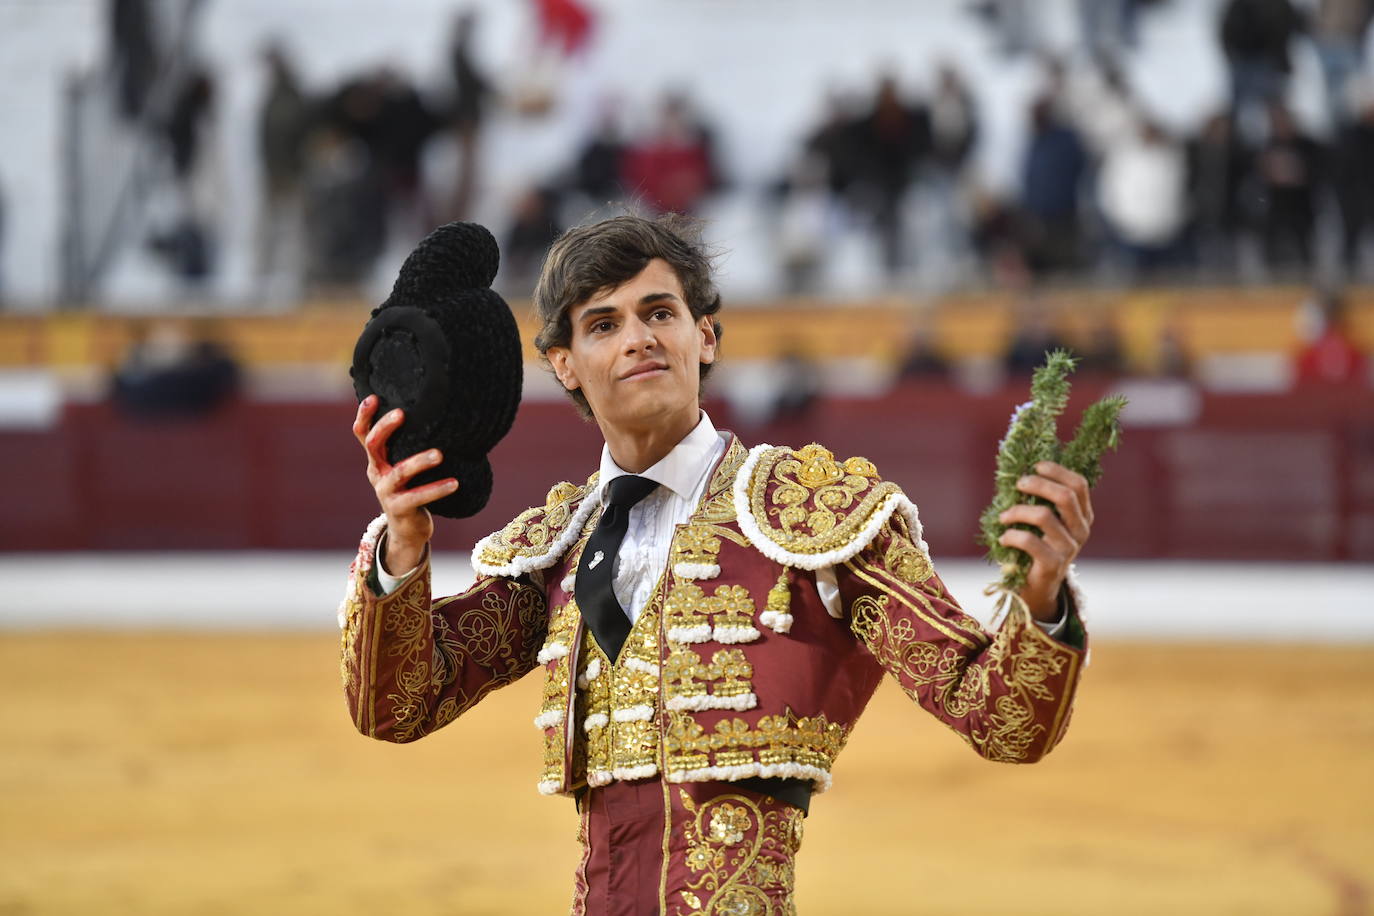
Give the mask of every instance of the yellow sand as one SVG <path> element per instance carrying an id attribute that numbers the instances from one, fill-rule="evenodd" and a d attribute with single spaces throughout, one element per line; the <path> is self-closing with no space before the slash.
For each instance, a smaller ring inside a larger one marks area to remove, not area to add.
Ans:
<path id="1" fill-rule="evenodd" d="M 537 914 L 566 912 L 577 853 L 572 803 L 535 794 L 540 740 L 530 721 L 539 700 L 535 677 L 497 693 L 447 730 L 409 747 L 379 744 L 352 732 L 338 684 L 335 638 L 327 634 L 199 635 L 140 633 L 0 634 L 0 914 Z M 1047 761 L 1029 768 L 984 763 L 889 683 L 879 692 L 837 767 L 834 790 L 816 800 L 799 860 L 798 903 L 803 914 L 1054 913 L 1356 914 L 1370 912 L 1374 879 L 1374 648 L 1131 645 L 1097 645 L 1067 740 Z"/>

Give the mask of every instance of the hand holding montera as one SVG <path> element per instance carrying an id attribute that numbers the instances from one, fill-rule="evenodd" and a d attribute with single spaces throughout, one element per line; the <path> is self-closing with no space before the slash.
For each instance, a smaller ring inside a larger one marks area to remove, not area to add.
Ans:
<path id="1" fill-rule="evenodd" d="M 387 520 L 386 556 L 382 558 L 384 569 L 403 573 L 417 566 L 433 533 L 433 520 L 425 505 L 457 492 L 459 481 L 451 477 L 412 488 L 407 486 L 415 476 L 440 464 L 444 458 L 436 448 L 418 452 L 394 464 L 387 458 L 387 440 L 405 419 L 402 409 L 394 409 L 372 424 L 378 403 L 376 396 L 369 396 L 360 403 L 353 426 L 353 433 L 367 454 L 367 475 Z"/>

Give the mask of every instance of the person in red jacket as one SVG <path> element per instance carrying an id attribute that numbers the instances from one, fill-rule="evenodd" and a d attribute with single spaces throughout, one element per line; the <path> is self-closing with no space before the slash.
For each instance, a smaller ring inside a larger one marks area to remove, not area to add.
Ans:
<path id="1" fill-rule="evenodd" d="M 1295 379 L 1298 384 L 1312 384 L 1369 385 L 1369 374 L 1366 356 L 1355 342 L 1349 327 L 1347 313 L 1343 300 L 1339 296 L 1331 295 L 1324 300 L 1320 330 L 1297 354 L 1295 362 Z"/>

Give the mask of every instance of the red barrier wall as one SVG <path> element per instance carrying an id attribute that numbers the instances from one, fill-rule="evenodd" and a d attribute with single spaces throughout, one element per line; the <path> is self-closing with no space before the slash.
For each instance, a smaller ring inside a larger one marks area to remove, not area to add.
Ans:
<path id="1" fill-rule="evenodd" d="M 109 405 L 69 405 L 58 428 L 40 432 L 0 431 L 0 472 L 7 483 L 0 536 L 2 550 L 295 548 L 351 550 L 366 521 L 377 512 L 360 451 L 350 434 L 352 403 L 239 403 L 201 420 L 151 422 L 129 418 Z M 1365 392 L 1315 390 L 1284 396 L 1202 395 L 1199 417 L 1185 425 L 1127 429 L 1121 451 L 1107 456 L 1105 478 L 1093 497 L 1098 519 L 1089 555 L 1105 557 L 1184 557 L 1251 560 L 1374 560 L 1374 398 Z M 1013 405 L 1026 396 L 1024 384 L 981 397 L 937 385 L 912 385 L 875 400 L 821 400 L 807 420 L 739 430 L 747 443 L 802 444 L 814 438 L 844 456 L 867 456 L 917 502 L 935 556 L 978 555 L 973 537 L 979 512 L 989 497 L 995 449 Z M 436 543 L 443 549 L 463 549 L 534 502 L 558 479 L 583 480 L 596 466 L 601 441 L 595 426 L 580 421 L 567 403 L 523 404 L 513 430 L 494 452 L 495 486 L 490 506 L 473 520 L 440 520 Z M 1070 420 L 1105 387 L 1083 378 L 1076 386 Z M 710 405 L 718 427 L 732 426 L 728 410 Z"/>

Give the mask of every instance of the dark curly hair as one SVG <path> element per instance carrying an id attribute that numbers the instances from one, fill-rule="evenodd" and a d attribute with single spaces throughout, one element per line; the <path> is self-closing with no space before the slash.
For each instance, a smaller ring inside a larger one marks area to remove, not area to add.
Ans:
<path id="1" fill-rule="evenodd" d="M 535 312 L 542 325 L 534 344 L 546 364 L 549 347 L 570 347 L 572 338 L 571 309 L 636 277 L 655 257 L 669 263 L 682 287 L 686 302 L 694 321 L 710 315 L 717 340 L 723 331 L 716 317 L 722 302 L 711 276 L 712 257 L 700 239 L 699 223 L 673 213 L 652 219 L 625 214 L 569 230 L 550 247 L 533 295 Z M 590 406 L 580 389 L 567 392 L 584 418 L 593 416 Z M 699 375 L 704 382 L 712 365 L 702 363 Z"/>

